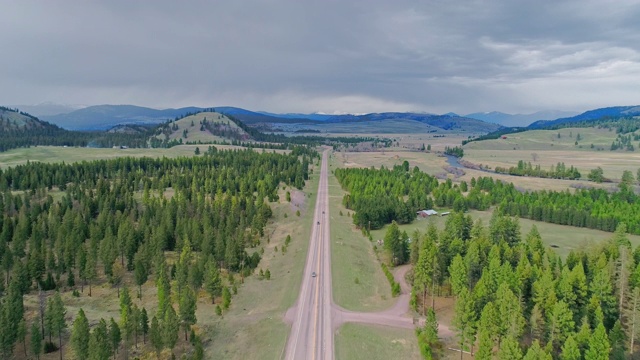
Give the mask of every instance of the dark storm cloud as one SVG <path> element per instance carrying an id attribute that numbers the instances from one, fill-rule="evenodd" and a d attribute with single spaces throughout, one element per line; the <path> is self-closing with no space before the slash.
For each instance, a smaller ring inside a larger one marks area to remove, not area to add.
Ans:
<path id="1" fill-rule="evenodd" d="M 471 112 L 489 110 L 524 112 L 553 108 L 575 110 L 611 105 L 640 103 L 640 26 L 637 21 L 640 9 L 638 1 L 330 1 L 117 1 L 23 1 L 4 4 L 0 17 L 0 75 L 3 80 L 0 96 L 4 104 L 51 102 L 80 104 L 128 103 L 158 107 L 193 105 L 235 105 L 259 110 L 282 111 L 360 112 L 406 110 Z"/>

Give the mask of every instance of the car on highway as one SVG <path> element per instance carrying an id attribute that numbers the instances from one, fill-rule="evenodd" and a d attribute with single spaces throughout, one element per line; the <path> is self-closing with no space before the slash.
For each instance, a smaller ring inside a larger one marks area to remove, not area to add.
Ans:
<path id="1" fill-rule="evenodd" d="M 318 220 L 317 225 L 320 225 L 320 222 Z"/>
<path id="2" fill-rule="evenodd" d="M 316 272 L 312 272 L 311 276 L 314 277 L 316 277 Z"/>

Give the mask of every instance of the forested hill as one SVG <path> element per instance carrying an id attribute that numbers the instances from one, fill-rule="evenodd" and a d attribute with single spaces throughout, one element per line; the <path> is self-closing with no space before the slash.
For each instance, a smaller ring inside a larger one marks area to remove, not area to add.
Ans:
<path id="1" fill-rule="evenodd" d="M 618 134 L 626 134 L 640 129 L 640 107 L 632 107 L 627 111 L 618 111 L 614 113 L 608 112 L 589 112 L 573 118 L 559 119 L 554 121 L 538 122 L 532 124 L 528 127 L 515 127 L 503 128 L 485 135 L 476 138 L 463 141 L 463 145 L 469 142 L 476 141 L 497 139 L 504 135 L 509 134 L 518 133 L 531 130 L 554 130 L 566 128 L 590 128 L 594 127 L 615 129 Z M 594 114 L 605 114 L 598 117 Z M 623 109 L 628 107 L 621 107 L 615 109 Z"/>
<path id="2" fill-rule="evenodd" d="M 15 148 L 45 145 L 53 146 L 94 147 L 110 147 L 116 145 L 125 145 L 131 147 L 146 147 L 148 136 L 143 132 L 75 132 L 66 130 L 19 110 L 0 106 L 0 152 L 6 151 Z"/>
<path id="3" fill-rule="evenodd" d="M 73 134 L 54 125 L 40 120 L 33 116 L 24 112 L 20 112 L 16 109 L 12 109 L 5 107 L 0 107 L 0 151 L 5 151 L 12 148 L 34 146 L 32 145 L 87 146 L 87 139 Z"/>

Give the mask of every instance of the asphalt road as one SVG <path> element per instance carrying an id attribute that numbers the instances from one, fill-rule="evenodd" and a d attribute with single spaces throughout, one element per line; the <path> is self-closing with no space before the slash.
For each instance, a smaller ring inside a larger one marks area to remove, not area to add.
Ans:
<path id="1" fill-rule="evenodd" d="M 401 293 L 395 306 L 380 312 L 370 313 L 348 311 L 333 303 L 331 281 L 330 244 L 330 218 L 328 202 L 328 150 L 324 150 L 322 160 L 319 184 L 309 247 L 299 295 L 296 304 L 285 313 L 285 321 L 293 325 L 284 350 L 284 358 L 288 360 L 309 359 L 335 359 L 334 340 L 334 332 L 343 324 L 349 322 L 379 325 L 411 329 L 424 324 L 424 319 L 414 321 L 409 306 L 411 288 L 406 282 L 405 276 L 410 267 L 404 266 L 394 269 L 394 277 L 401 285 Z M 443 338 L 452 337 L 453 333 L 448 327 L 441 324 L 439 328 L 439 336 Z"/>
<path id="2" fill-rule="evenodd" d="M 310 243 L 299 296 L 296 306 L 291 309 L 293 317 L 292 329 L 288 339 L 285 351 L 285 359 L 334 359 L 334 347 L 332 317 L 332 296 L 331 279 L 329 225 L 328 188 L 328 150 L 324 150 L 322 158 L 321 170 Z"/>

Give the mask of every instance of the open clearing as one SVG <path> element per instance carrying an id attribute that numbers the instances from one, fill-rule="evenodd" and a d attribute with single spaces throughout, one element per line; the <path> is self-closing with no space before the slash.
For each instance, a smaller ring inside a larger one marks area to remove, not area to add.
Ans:
<path id="1" fill-rule="evenodd" d="M 375 359 L 421 359 L 415 334 L 413 330 L 401 329 L 386 327 L 369 325 L 353 324 L 345 324 L 337 330 L 335 335 L 336 359 L 366 360 Z"/>

